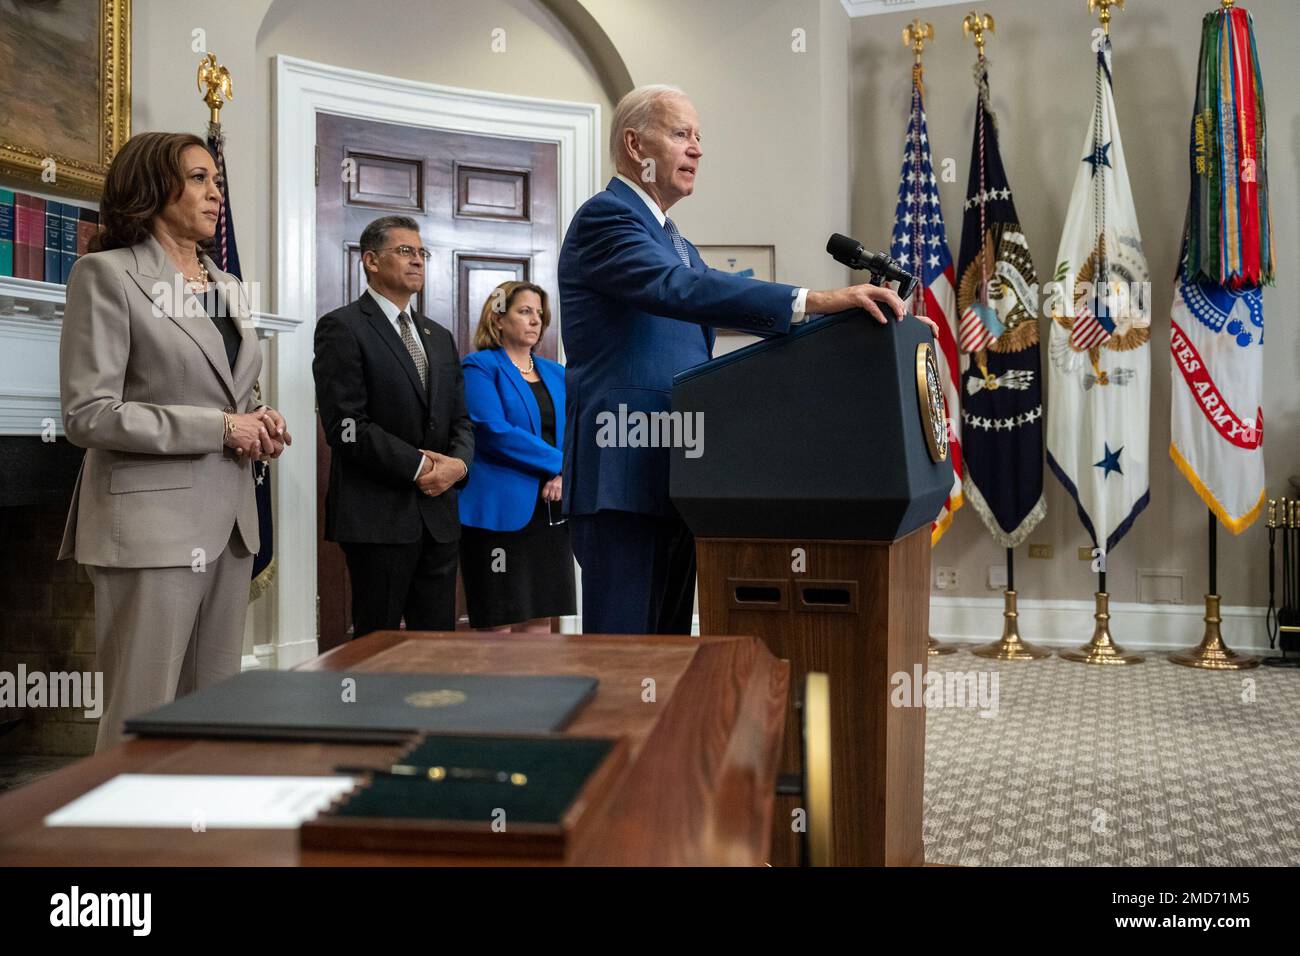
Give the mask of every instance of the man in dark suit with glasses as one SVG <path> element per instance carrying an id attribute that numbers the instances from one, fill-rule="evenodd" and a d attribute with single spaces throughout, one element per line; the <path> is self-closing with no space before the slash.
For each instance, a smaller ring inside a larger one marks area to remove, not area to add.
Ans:
<path id="1" fill-rule="evenodd" d="M 326 508 L 326 539 L 341 543 L 352 583 L 353 637 L 398 626 L 403 619 L 411 630 L 453 630 L 455 623 L 455 586 L 460 529 L 456 491 L 464 486 L 473 454 L 473 427 L 465 405 L 461 366 L 452 334 L 412 309 L 411 295 L 423 289 L 428 252 L 422 247 L 417 223 L 406 216 L 385 216 L 367 225 L 359 241 L 368 287 L 357 300 L 322 317 L 316 325 L 313 370 L 320 416 L 332 454 Z"/>

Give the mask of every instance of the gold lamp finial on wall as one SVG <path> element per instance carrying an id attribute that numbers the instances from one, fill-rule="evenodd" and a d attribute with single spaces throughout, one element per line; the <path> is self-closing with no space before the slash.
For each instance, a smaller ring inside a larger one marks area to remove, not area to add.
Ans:
<path id="1" fill-rule="evenodd" d="M 1089 12 L 1100 10 L 1099 19 L 1105 33 L 1109 35 L 1111 15 L 1111 8 L 1124 9 L 1125 0 L 1087 0 Z"/>
<path id="2" fill-rule="evenodd" d="M 916 65 L 920 64 L 923 51 L 926 43 L 934 40 L 934 32 L 932 24 L 928 22 L 922 24 L 919 18 L 913 20 L 911 24 L 904 27 L 902 37 L 904 44 L 913 50 Z"/>
<path id="3" fill-rule="evenodd" d="M 197 83 L 199 91 L 204 92 L 203 99 L 210 109 L 210 125 L 220 125 L 220 112 L 225 100 L 233 100 L 233 93 L 231 75 L 226 67 L 218 64 L 215 54 L 209 51 L 199 64 L 197 75 Z"/>
<path id="4" fill-rule="evenodd" d="M 995 32 L 995 22 L 990 14 L 980 14 L 973 10 L 964 17 L 962 25 L 964 35 L 973 36 L 979 58 L 983 58 L 986 40 L 984 34 Z"/>

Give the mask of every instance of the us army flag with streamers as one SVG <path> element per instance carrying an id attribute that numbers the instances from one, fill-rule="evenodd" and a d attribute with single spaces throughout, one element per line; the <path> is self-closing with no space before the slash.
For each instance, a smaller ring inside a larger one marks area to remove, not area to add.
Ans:
<path id="1" fill-rule="evenodd" d="M 1263 309 L 1261 291 L 1258 287 L 1235 292 L 1210 281 L 1192 281 L 1178 278 L 1171 316 L 1171 437 L 1170 454 L 1177 467 L 1225 527 L 1238 534 L 1256 521 L 1265 497 L 1262 396 Z"/>
<path id="2" fill-rule="evenodd" d="M 929 316 L 938 326 L 938 363 L 949 423 L 949 453 L 954 471 L 952 488 L 941 511 L 932 524 L 932 543 L 937 542 L 950 525 L 954 513 L 963 504 L 962 485 L 963 464 L 960 437 L 959 401 L 956 386 L 960 374 L 958 353 L 954 331 L 956 312 L 954 269 L 947 241 L 931 159 L 919 66 L 913 69 L 912 103 L 901 175 L 890 256 L 918 278 L 917 290 L 909 306 L 913 314 Z"/>
<path id="3" fill-rule="evenodd" d="M 1075 502 L 1082 522 L 1102 554 L 1111 552 L 1149 501 L 1150 292 L 1148 267 L 1142 247 L 1121 141 L 1111 82 L 1110 37 L 1102 37 L 1096 57 L 1094 103 L 1056 260 L 1048 311 L 1051 316 L 1047 441 L 1049 466 Z"/>
<path id="4" fill-rule="evenodd" d="M 1195 111 L 1191 125 L 1189 155 L 1191 186 L 1183 252 L 1171 316 L 1171 458 L 1222 525 L 1239 534 L 1257 519 L 1266 495 L 1263 455 L 1263 355 L 1264 321 L 1261 282 L 1271 281 L 1273 268 L 1270 220 L 1267 195 L 1266 132 L 1262 83 L 1250 15 L 1241 8 L 1213 11 L 1204 17 Z"/>
<path id="5" fill-rule="evenodd" d="M 1000 545 L 1013 548 L 1023 542 L 1044 517 L 1042 389 L 1039 346 L 1037 277 L 1000 156 L 995 120 L 989 105 L 987 62 L 982 56 L 975 70 L 978 90 L 973 147 L 958 266 L 959 347 L 971 357 L 961 381 L 965 496 Z"/>

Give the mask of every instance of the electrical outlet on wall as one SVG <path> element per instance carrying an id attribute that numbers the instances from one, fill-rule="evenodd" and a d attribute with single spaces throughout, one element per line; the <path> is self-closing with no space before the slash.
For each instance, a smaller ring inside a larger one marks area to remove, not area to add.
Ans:
<path id="1" fill-rule="evenodd" d="M 936 568 L 935 575 L 935 587 L 940 590 L 946 590 L 956 588 L 958 584 L 958 571 L 954 568 L 941 566 Z"/>
<path id="2" fill-rule="evenodd" d="M 988 571 L 988 588 L 992 590 L 1001 590 L 1007 587 L 1008 580 L 1007 567 L 1004 565 L 990 565 Z"/>

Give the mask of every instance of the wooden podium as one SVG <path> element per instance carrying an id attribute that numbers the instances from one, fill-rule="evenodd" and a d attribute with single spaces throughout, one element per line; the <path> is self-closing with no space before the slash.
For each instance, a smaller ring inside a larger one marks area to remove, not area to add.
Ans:
<path id="1" fill-rule="evenodd" d="M 931 522 L 952 485 L 952 466 L 946 459 L 946 429 L 928 328 L 913 320 L 881 326 L 856 311 L 823 319 L 782 338 L 768 340 L 683 373 L 675 380 L 672 410 L 703 415 L 704 453 L 692 459 L 674 450 L 670 486 L 675 503 L 696 536 L 701 633 L 757 636 L 791 665 L 791 685 L 799 688 L 810 670 L 829 674 L 831 703 L 832 807 L 831 861 L 838 865 L 921 865 L 925 708 L 891 706 L 891 678 L 902 673 L 909 682 L 927 663 Z M 779 796 L 774 819 L 772 863 L 793 864 L 799 861 L 794 812 L 808 807 L 802 798 Z M 787 712 L 781 773 L 801 773 L 801 724 L 793 705 Z"/>

